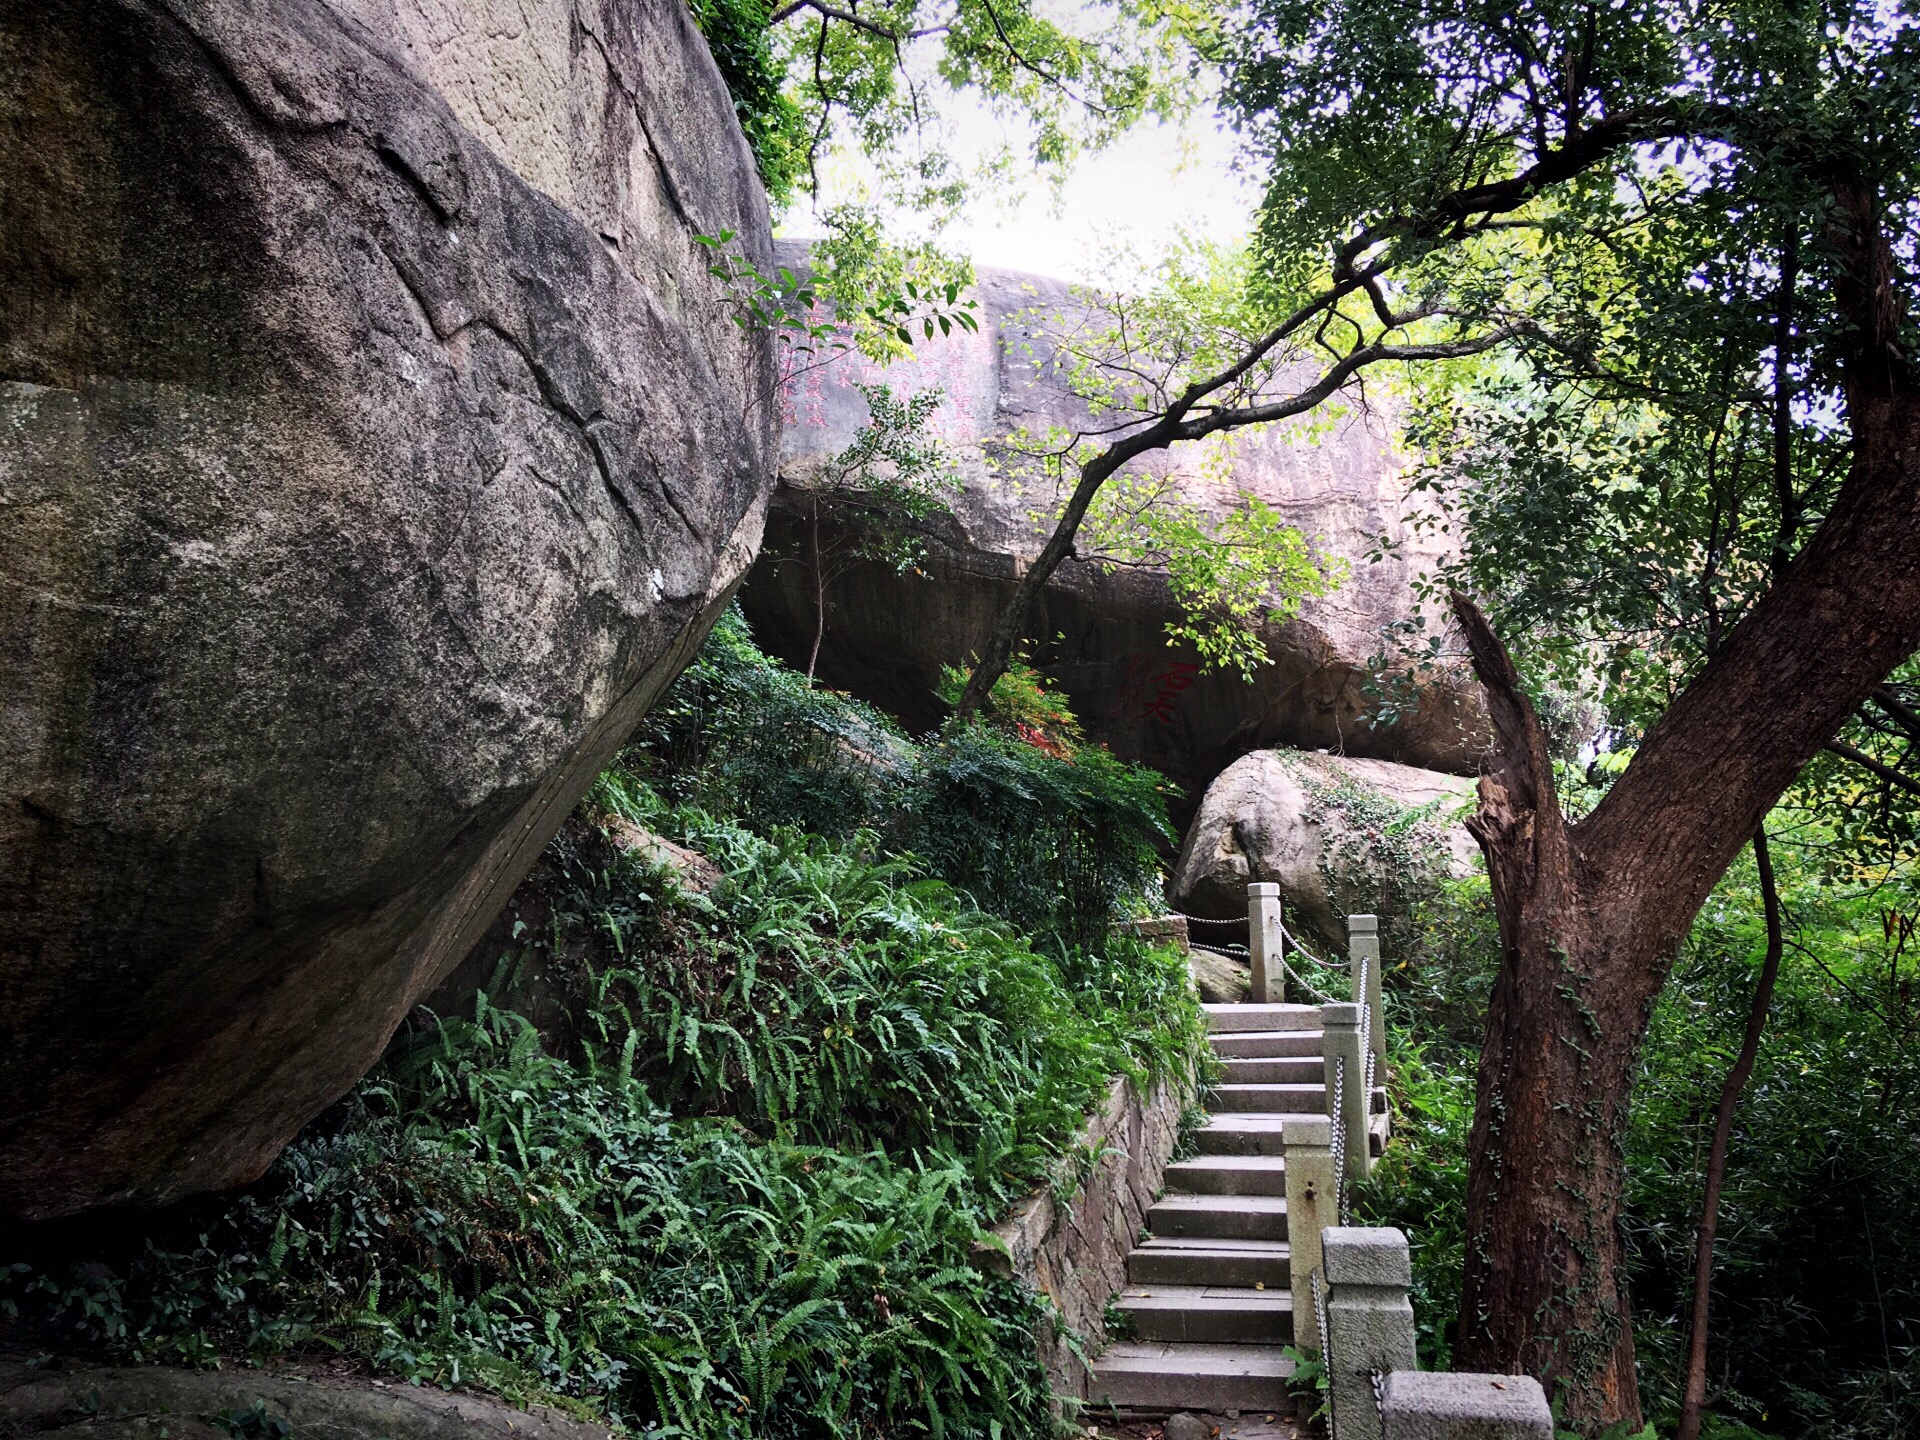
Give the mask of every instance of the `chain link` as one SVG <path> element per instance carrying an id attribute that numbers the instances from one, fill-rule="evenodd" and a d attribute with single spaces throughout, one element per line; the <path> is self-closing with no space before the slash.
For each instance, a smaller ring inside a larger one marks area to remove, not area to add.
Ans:
<path id="1" fill-rule="evenodd" d="M 1284 950 L 1278 958 L 1283 973 L 1292 978 L 1302 992 L 1318 1003 L 1328 1003 L 1338 999 L 1313 984 L 1287 963 Z M 1215 946 L 1192 943 L 1190 948 L 1236 960 L 1251 961 L 1250 951 L 1246 947 L 1228 944 Z"/>
<path id="2" fill-rule="evenodd" d="M 1330 1328 L 1321 1271 L 1317 1269 L 1310 1273 L 1310 1287 L 1320 1345 L 1320 1352 L 1323 1371 L 1331 1379 L 1334 1372 L 1330 1338 Z M 1332 1393 L 1330 1386 L 1328 1409 L 1328 1440 L 1334 1440 L 1337 1433 L 1337 1423 L 1333 1411 Z"/>
<path id="3" fill-rule="evenodd" d="M 1346 1145 L 1347 1141 L 1344 1117 L 1345 1056 L 1337 1056 L 1334 1061 L 1334 1085 L 1332 1102 L 1331 1146 L 1333 1166 L 1335 1172 L 1336 1210 L 1339 1225 L 1349 1224 L 1350 1214 L 1347 1194 Z"/>
<path id="4" fill-rule="evenodd" d="M 1193 916 L 1177 911 L 1168 911 L 1170 915 L 1185 921 L 1190 925 L 1200 925 L 1224 928 L 1237 927 L 1249 924 L 1248 919 L 1244 917 L 1224 920 Z"/>

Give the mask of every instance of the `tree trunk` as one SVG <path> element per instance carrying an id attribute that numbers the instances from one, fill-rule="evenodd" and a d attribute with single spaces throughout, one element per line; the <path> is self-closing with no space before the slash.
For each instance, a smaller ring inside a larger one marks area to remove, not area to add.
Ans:
<path id="1" fill-rule="evenodd" d="M 826 576 L 819 532 L 819 502 L 817 497 L 813 497 L 810 504 L 811 564 L 814 579 L 816 610 L 816 628 L 805 676 L 810 688 L 814 683 L 818 658 L 824 637 Z"/>
<path id="2" fill-rule="evenodd" d="M 1084 464 L 1076 488 L 1042 551 L 1020 579 L 1014 596 L 998 615 L 983 652 L 977 656 L 951 720 L 963 725 L 983 707 L 995 683 L 1006 672 L 1036 596 L 1073 550 L 1078 529 L 1101 486 L 1125 461 L 1146 448 L 1136 436 L 1126 447 L 1114 446 Z"/>
<path id="3" fill-rule="evenodd" d="M 1506 653 L 1475 606 L 1455 596 L 1502 748 L 1481 779 L 1479 809 L 1467 824 L 1486 854 L 1503 949 L 1477 1079 L 1476 1111 L 1469 1144 L 1468 1237 L 1458 1352 L 1462 1369 L 1532 1372 L 1575 1418 L 1639 1420 L 1629 1313 L 1616 1224 L 1624 1177 L 1621 1146 L 1643 997 L 1600 984 L 1597 977 L 1618 972 L 1646 975 L 1652 956 L 1620 942 L 1587 884 L 1558 805 L 1545 738 Z"/>
<path id="4" fill-rule="evenodd" d="M 1732 1121 L 1737 1101 L 1753 1070 L 1783 952 L 1784 940 L 1778 893 L 1764 828 L 1754 833 L 1753 846 L 1760 881 L 1767 936 L 1766 950 L 1739 1056 L 1723 1083 L 1709 1155 L 1702 1206 L 1702 1217 L 1696 1239 L 1694 1285 L 1685 1383 L 1676 1440 L 1698 1440 L 1705 1403 L 1708 1325 L 1714 1249 L 1720 1200 L 1730 1143 Z"/>
<path id="5" fill-rule="evenodd" d="M 1467 597 L 1454 598 L 1495 723 L 1497 750 L 1486 762 L 1474 830 L 1486 854 L 1503 947 L 1479 1072 L 1469 1171 L 1466 1257 L 1459 1352 L 1464 1367 L 1538 1374 L 1578 1429 L 1640 1419 L 1618 1224 L 1626 1104 L 1648 1017 L 1679 942 L 1718 878 L 1807 762 L 1883 678 L 1920 646 L 1920 394 L 1900 342 L 1905 310 L 1871 186 L 1839 184 L 1827 240 L 1845 264 L 1835 297 L 1853 329 L 1844 387 L 1854 450 L 1848 476 L 1824 520 L 1773 587 L 1643 739 L 1632 763 L 1589 817 L 1571 826 L 1561 818 L 1541 729 L 1503 647 Z"/>

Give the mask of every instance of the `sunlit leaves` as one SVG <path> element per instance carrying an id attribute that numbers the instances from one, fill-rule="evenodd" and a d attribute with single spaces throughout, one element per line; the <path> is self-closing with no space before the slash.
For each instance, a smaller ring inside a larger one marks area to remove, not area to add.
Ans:
<path id="1" fill-rule="evenodd" d="M 1163 569 L 1181 613 L 1167 624 L 1168 639 L 1192 646 L 1206 667 L 1234 670 L 1249 679 L 1268 659 L 1263 630 L 1296 617 L 1303 599 L 1328 595 L 1347 575 L 1345 560 L 1320 553 L 1269 504 L 1245 492 L 1223 512 L 1203 506 L 1183 494 L 1177 478 L 1123 474 L 1108 482 L 1082 528 L 1081 554 L 1096 563 L 1147 564 Z"/>

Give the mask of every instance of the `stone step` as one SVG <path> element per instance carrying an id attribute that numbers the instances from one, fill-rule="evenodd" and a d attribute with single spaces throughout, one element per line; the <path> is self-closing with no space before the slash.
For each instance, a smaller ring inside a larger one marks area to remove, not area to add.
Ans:
<path id="1" fill-rule="evenodd" d="M 1164 1195 L 1149 1208 L 1146 1219 L 1149 1230 L 1155 1237 L 1282 1240 L 1287 1238 L 1285 1199 L 1277 1196 L 1229 1196 L 1176 1194 Z"/>
<path id="2" fill-rule="evenodd" d="M 1225 1083 L 1215 1087 L 1208 1108 L 1216 1112 L 1264 1113 L 1273 1114 L 1325 1113 L 1327 1104 L 1324 1084 L 1247 1084 Z"/>
<path id="3" fill-rule="evenodd" d="M 1324 1031 L 1315 1028 L 1299 1030 L 1217 1032 L 1211 1036 L 1211 1045 L 1215 1054 L 1223 1058 L 1261 1058 L 1307 1056 L 1319 1057 L 1323 1055 Z"/>
<path id="4" fill-rule="evenodd" d="M 1281 1156 L 1284 1152 L 1284 1117 L 1274 1114 L 1218 1112 L 1211 1115 L 1207 1123 L 1195 1136 L 1198 1150 L 1205 1155 L 1247 1155 Z"/>
<path id="5" fill-rule="evenodd" d="M 1325 1061 L 1318 1056 L 1274 1058 L 1227 1058 L 1222 1061 L 1225 1081 L 1229 1083 L 1278 1083 L 1309 1084 L 1324 1087 Z"/>
<path id="6" fill-rule="evenodd" d="M 1136 1340 L 1181 1343 L 1283 1344 L 1292 1341 L 1291 1293 L 1232 1286 L 1129 1286 L 1115 1295 L 1113 1305 L 1129 1317 Z"/>
<path id="7" fill-rule="evenodd" d="M 1290 1285 L 1290 1248 L 1286 1242 L 1267 1240 L 1236 1240 L 1152 1237 L 1129 1253 L 1127 1262 L 1129 1283 L 1140 1286 L 1165 1285 L 1263 1285 L 1272 1290 Z"/>
<path id="8" fill-rule="evenodd" d="M 1201 1007 L 1207 1016 L 1210 1030 L 1216 1033 L 1259 1031 L 1307 1030 L 1320 1028 L 1320 1010 L 1318 1006 L 1283 1004 L 1206 1004 Z"/>
<path id="9" fill-rule="evenodd" d="M 1167 1192 L 1229 1196 L 1285 1196 L 1285 1158 L 1276 1154 L 1235 1155 L 1204 1154 L 1194 1158 L 1170 1164 L 1165 1171 L 1164 1185 Z"/>
<path id="10" fill-rule="evenodd" d="M 1230 1410 L 1281 1410 L 1288 1404 L 1287 1383 L 1296 1368 L 1277 1346 L 1196 1344 L 1133 1341 L 1110 1344 L 1093 1363 L 1089 1397 L 1094 1404 L 1154 1413 L 1190 1410 L 1218 1413 Z"/>

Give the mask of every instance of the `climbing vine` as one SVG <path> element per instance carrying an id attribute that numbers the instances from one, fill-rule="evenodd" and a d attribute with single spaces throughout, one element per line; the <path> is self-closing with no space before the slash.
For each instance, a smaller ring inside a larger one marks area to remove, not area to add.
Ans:
<path id="1" fill-rule="evenodd" d="M 1415 807 L 1406 807 L 1336 767 L 1319 765 L 1311 754 L 1281 751 L 1278 760 L 1309 797 L 1301 819 L 1318 828 L 1322 837 L 1319 866 L 1326 894 L 1338 922 L 1355 913 L 1380 915 L 1393 940 L 1406 940 L 1408 917 L 1416 902 L 1430 894 L 1446 875 L 1449 846 L 1445 825 L 1459 807 L 1442 797 Z"/>

